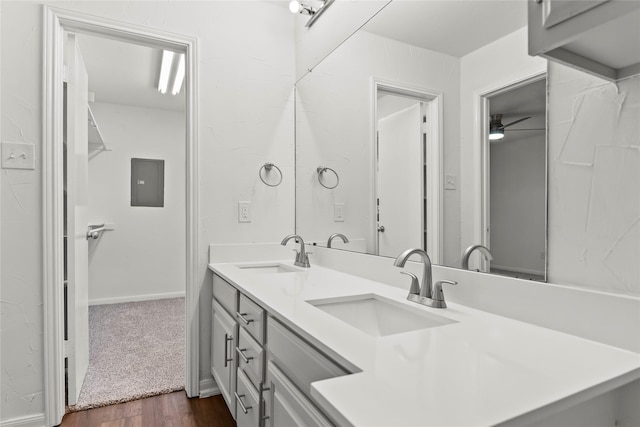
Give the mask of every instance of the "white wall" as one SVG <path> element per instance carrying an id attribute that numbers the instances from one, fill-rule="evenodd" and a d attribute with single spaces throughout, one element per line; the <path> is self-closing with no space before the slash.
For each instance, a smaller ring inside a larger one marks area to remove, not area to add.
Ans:
<path id="1" fill-rule="evenodd" d="M 374 236 L 373 194 L 372 121 L 371 98 L 373 77 L 442 92 L 444 99 L 444 170 L 446 174 L 458 175 L 459 60 L 451 56 L 431 51 L 360 31 L 344 43 L 297 84 L 298 107 L 296 121 L 297 143 L 296 229 L 305 239 L 323 241 L 333 232 L 343 232 L 350 238 L 366 238 L 372 243 Z M 445 196 L 445 210 L 444 219 L 445 235 L 457 235 L 459 212 L 456 191 L 446 191 Z M 326 190 L 318 185 L 316 169 L 320 164 L 334 168 L 340 175 L 340 184 L 335 190 Z M 333 222 L 333 204 L 345 202 L 345 222 Z M 445 257 L 457 254 L 456 239 L 445 241 Z M 366 250 L 371 253 L 376 249 L 369 243 Z"/>
<path id="2" fill-rule="evenodd" d="M 295 38 L 296 80 L 300 78 L 316 65 L 326 56 L 344 41 L 392 0 L 336 0 L 311 27 L 304 27 L 310 17 L 298 14 L 295 19 Z"/>
<path id="3" fill-rule="evenodd" d="M 545 270 L 546 206 L 546 139 L 545 132 L 507 132 L 506 137 L 500 143 L 490 144 L 490 247 L 493 258 L 490 267 L 512 271 L 543 275 Z M 538 125 L 533 121 L 526 126 L 529 128 L 544 128 L 544 116 Z"/>
<path id="4" fill-rule="evenodd" d="M 527 28 L 525 27 L 461 58 L 460 107 L 460 166 L 461 174 L 459 182 L 460 186 L 461 215 L 460 220 L 460 246 L 463 250 L 472 244 L 476 244 L 481 233 L 479 220 L 481 201 L 481 151 L 474 129 L 477 119 L 475 102 L 479 95 L 504 87 L 530 76 L 546 71 L 546 60 L 536 57 L 527 56 Z M 449 266 L 460 267 L 461 251 L 453 263 L 445 263 Z"/>
<path id="5" fill-rule="evenodd" d="M 185 213 L 185 129 L 185 112 L 169 110 L 146 108 L 96 102 L 91 106 L 101 131 L 111 151 L 90 151 L 89 164 L 89 218 L 91 224 L 115 223 L 115 230 L 106 232 L 97 240 L 89 240 L 89 304 L 109 303 L 184 295 L 186 267 Z M 131 158 L 143 158 L 164 160 L 164 207 L 134 207 L 130 205 L 131 181 Z"/>
<path id="6" fill-rule="evenodd" d="M 640 296 L 640 128 L 640 75 L 614 84 L 558 64 L 550 63 L 549 72 L 549 194 L 549 280 L 556 283 L 572 283 L 582 287 L 636 296 Z"/>
<path id="7" fill-rule="evenodd" d="M 200 363 L 201 379 L 209 379 L 210 275 L 207 270 L 209 243 L 277 241 L 294 230 L 294 145 L 293 140 L 294 20 L 286 8 L 267 2 L 256 2 L 75 1 L 50 4 L 90 14 L 199 38 L 199 168 L 198 257 L 199 261 L 201 345 Z M 42 205 L 41 144 L 42 136 L 43 2 L 2 1 L 1 47 L 2 139 L 34 143 L 36 147 L 36 171 L 3 170 L 1 195 L 2 331 L 1 417 L 3 421 L 41 416 L 43 409 L 43 380 Z M 284 172 L 284 182 L 277 188 L 266 187 L 259 179 L 258 170 L 267 160 L 276 163 Z M 237 200 L 252 200 L 254 221 L 248 224 L 237 223 Z"/>

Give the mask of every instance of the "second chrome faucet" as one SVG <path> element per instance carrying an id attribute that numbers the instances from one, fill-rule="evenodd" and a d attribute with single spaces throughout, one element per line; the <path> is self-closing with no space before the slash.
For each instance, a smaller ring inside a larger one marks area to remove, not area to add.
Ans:
<path id="1" fill-rule="evenodd" d="M 457 282 L 446 280 L 441 280 L 432 285 L 432 268 L 431 261 L 427 253 L 421 249 L 417 248 L 415 249 L 409 249 L 400 254 L 394 262 L 394 266 L 399 267 L 404 267 L 407 261 L 412 255 L 416 254 L 421 257 L 423 264 L 423 270 L 422 285 L 419 284 L 416 276 L 410 273 L 407 274 L 413 279 L 407 299 L 414 302 L 431 307 L 438 308 L 447 308 L 442 289 L 442 284 L 447 283 L 455 286 Z"/>
<path id="2" fill-rule="evenodd" d="M 294 263 L 294 265 L 299 267 L 310 268 L 309 258 L 308 260 L 308 254 L 305 250 L 305 244 L 303 240 L 299 235 L 295 234 L 288 235 L 282 240 L 281 245 L 286 246 L 289 240 L 294 239 L 300 244 L 300 250 L 296 252 L 296 257 Z"/>

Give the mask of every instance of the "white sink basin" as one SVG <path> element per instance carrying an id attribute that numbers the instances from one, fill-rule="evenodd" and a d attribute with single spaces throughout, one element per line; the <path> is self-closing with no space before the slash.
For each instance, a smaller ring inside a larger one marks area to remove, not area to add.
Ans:
<path id="1" fill-rule="evenodd" d="M 457 322 L 428 312 L 419 308 L 414 308 L 390 299 L 376 295 L 370 294 L 306 301 L 309 303 L 348 324 L 374 337 L 379 337 L 435 327 Z"/>
<path id="2" fill-rule="evenodd" d="M 293 267 L 278 263 L 273 263 L 269 264 L 252 264 L 236 265 L 240 269 L 249 271 L 253 273 L 263 274 L 286 273 L 294 273 L 303 271 L 303 270 Z"/>

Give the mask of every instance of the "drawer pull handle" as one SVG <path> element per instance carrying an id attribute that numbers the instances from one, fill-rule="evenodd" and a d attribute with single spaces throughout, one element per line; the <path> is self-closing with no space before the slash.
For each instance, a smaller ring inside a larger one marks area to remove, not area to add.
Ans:
<path id="1" fill-rule="evenodd" d="M 245 325 L 249 325 L 250 323 L 254 322 L 254 319 L 248 319 L 244 316 L 247 316 L 248 313 L 244 313 L 236 312 L 237 317 L 245 323 Z"/>
<path id="2" fill-rule="evenodd" d="M 228 347 L 227 343 L 231 341 L 233 341 L 233 336 L 225 333 L 224 355 L 224 367 L 227 367 L 229 362 L 233 361 L 233 358 L 229 358 L 228 355 Z"/>
<path id="3" fill-rule="evenodd" d="M 252 357 L 248 357 L 243 353 L 248 349 L 241 349 L 237 347 L 236 346 L 236 350 L 245 363 L 247 363 L 248 364 L 250 360 L 255 359 Z"/>
<path id="4" fill-rule="evenodd" d="M 249 409 L 253 409 L 252 408 L 251 406 L 244 406 L 246 405 L 242 402 L 242 398 L 246 396 L 244 394 L 239 396 L 237 392 L 236 392 L 234 392 L 235 397 L 238 403 L 239 403 L 244 414 L 247 414 Z"/>

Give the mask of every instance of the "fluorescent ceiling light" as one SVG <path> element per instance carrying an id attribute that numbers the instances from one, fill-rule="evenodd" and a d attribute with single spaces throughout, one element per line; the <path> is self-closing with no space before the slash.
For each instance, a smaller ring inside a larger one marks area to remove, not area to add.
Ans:
<path id="1" fill-rule="evenodd" d="M 174 57 L 175 53 L 171 51 L 163 50 L 159 82 L 158 85 L 158 91 L 164 95 L 167 91 Z"/>
<path id="2" fill-rule="evenodd" d="M 173 84 L 172 95 L 177 95 L 180 91 L 184 80 L 185 74 L 185 53 L 179 55 L 178 66 Z"/>

